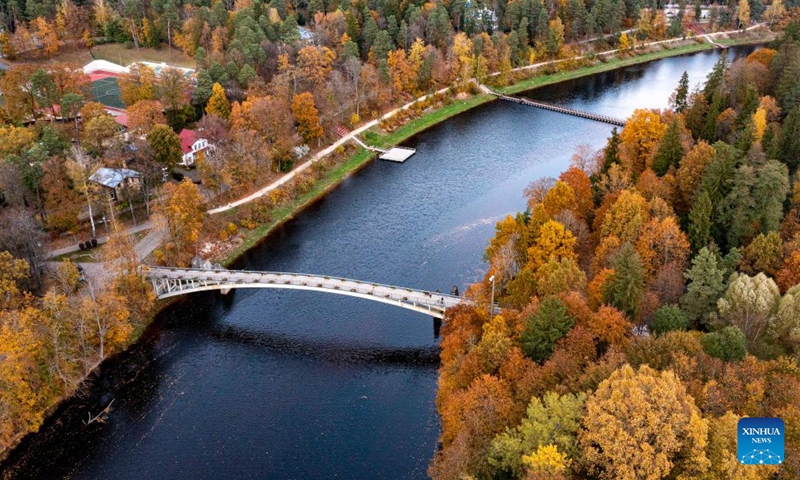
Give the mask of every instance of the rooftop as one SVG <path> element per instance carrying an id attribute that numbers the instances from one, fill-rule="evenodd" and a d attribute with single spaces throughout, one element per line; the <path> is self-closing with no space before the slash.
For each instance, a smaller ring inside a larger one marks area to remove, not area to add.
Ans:
<path id="1" fill-rule="evenodd" d="M 90 176 L 89 180 L 110 188 L 115 188 L 127 178 L 140 178 L 140 173 L 129 169 L 122 169 L 106 168 L 104 167 L 97 170 L 95 173 Z"/>

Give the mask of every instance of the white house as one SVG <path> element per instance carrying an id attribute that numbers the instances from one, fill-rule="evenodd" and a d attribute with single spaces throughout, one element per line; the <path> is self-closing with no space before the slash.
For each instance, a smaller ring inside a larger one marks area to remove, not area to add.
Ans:
<path id="1" fill-rule="evenodd" d="M 197 138 L 195 130 L 184 129 L 180 132 L 179 136 L 181 140 L 181 146 L 183 154 L 182 161 L 179 163 L 187 167 L 194 165 L 199 160 L 203 159 L 206 154 L 215 147 L 204 138 Z"/>

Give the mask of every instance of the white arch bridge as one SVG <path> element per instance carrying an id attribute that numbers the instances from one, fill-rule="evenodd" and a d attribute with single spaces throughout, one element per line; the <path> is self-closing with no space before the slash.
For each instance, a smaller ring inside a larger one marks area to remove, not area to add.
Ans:
<path id="1" fill-rule="evenodd" d="M 233 288 L 261 288 L 307 290 L 324 292 L 361 298 L 388 304 L 426 314 L 443 320 L 445 310 L 468 300 L 452 295 L 335 277 L 295 273 L 269 272 L 217 269 L 196 269 L 144 266 L 144 275 L 152 284 L 158 298 L 162 299 L 200 291 L 220 290 L 224 293 Z"/>

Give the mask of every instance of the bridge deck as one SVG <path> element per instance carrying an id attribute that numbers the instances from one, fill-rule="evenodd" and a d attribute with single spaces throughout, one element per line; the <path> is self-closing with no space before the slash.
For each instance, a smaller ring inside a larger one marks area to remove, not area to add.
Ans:
<path id="1" fill-rule="evenodd" d="M 608 116 L 555 105 L 544 102 L 518 97 L 510 96 L 491 92 L 499 98 L 506 101 L 527 105 L 539 108 L 597 121 L 623 127 L 625 126 L 626 121 L 624 120 Z"/>
<path id="2" fill-rule="evenodd" d="M 145 277 L 151 281 L 158 297 L 166 298 L 198 291 L 217 290 L 225 290 L 233 288 L 265 288 L 311 290 L 352 296 L 395 305 L 443 319 L 445 310 L 462 302 L 462 298 L 437 292 L 432 292 L 334 277 L 295 273 L 221 270 L 188 269 L 161 267 L 146 267 Z"/>

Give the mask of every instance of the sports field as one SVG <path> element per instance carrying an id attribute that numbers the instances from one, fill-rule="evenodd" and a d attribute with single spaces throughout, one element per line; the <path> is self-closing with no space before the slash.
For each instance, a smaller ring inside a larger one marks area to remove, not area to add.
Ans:
<path id="1" fill-rule="evenodd" d="M 99 79 L 92 82 L 92 92 L 95 100 L 107 106 L 121 109 L 125 109 L 125 105 L 120 98 L 120 93 L 117 78 L 111 76 Z"/>

